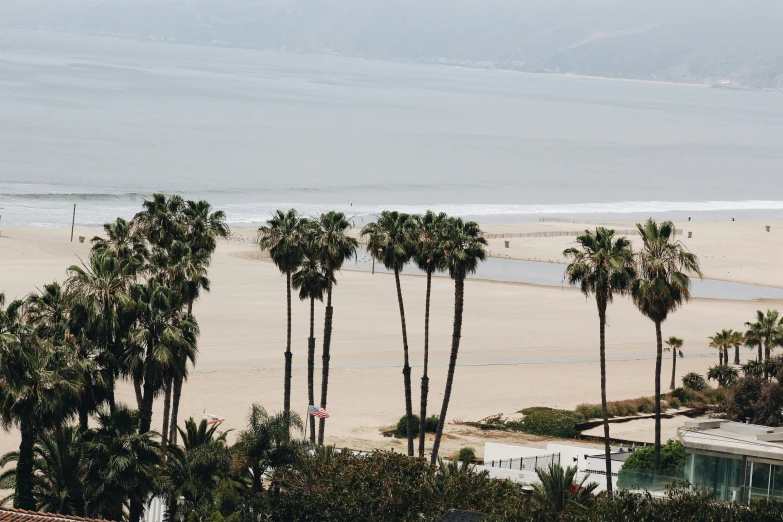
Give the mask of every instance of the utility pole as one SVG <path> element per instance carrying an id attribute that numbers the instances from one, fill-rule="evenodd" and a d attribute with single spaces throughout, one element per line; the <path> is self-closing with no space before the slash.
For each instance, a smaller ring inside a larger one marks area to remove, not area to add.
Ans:
<path id="1" fill-rule="evenodd" d="M 73 209 L 72 225 L 71 234 L 71 243 L 73 240 L 74 228 L 75 222 L 75 218 L 76 204 L 74 204 Z"/>

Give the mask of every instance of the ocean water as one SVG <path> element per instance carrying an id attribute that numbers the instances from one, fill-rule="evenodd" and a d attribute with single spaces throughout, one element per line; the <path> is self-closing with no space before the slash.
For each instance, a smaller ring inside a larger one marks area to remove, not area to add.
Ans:
<path id="1" fill-rule="evenodd" d="M 232 226 L 260 224 L 277 207 L 295 207 L 310 215 L 333 207 L 363 220 L 387 207 L 416 212 L 431 208 L 484 221 L 529 221 L 541 217 L 639 219 L 648 216 L 705 219 L 783 219 L 783 95 L 763 92 L 744 92 L 647 83 L 532 75 L 420 64 L 134 41 L 43 32 L 0 30 L 0 226 L 69 226 L 74 203 L 77 225 L 98 225 L 117 216 L 132 217 L 144 198 L 157 191 L 204 199 L 225 210 Z"/>

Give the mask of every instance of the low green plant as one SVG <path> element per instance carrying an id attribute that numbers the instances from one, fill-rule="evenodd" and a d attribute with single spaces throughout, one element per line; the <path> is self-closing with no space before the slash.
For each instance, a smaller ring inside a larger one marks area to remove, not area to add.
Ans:
<path id="1" fill-rule="evenodd" d="M 470 462 L 475 459 L 475 452 L 474 448 L 470 447 L 464 447 L 459 450 L 457 457 L 457 460 L 461 462 Z"/>
<path id="2" fill-rule="evenodd" d="M 407 416 L 403 415 L 399 420 L 395 429 L 392 434 L 394 437 L 401 438 L 407 438 Z M 425 422 L 425 433 L 434 433 L 437 431 L 437 427 L 439 416 L 436 415 L 428 416 Z M 414 437 L 419 437 L 420 417 L 417 415 L 413 415 L 415 432 L 414 433 Z"/>
<path id="3" fill-rule="evenodd" d="M 669 408 L 674 409 L 679 409 L 681 405 L 679 401 L 676 397 L 669 397 L 667 400 Z"/>
<path id="4" fill-rule="evenodd" d="M 586 420 L 602 418 L 602 409 L 601 405 L 584 403 L 576 406 L 575 412 L 581 419 Z"/>
<path id="5" fill-rule="evenodd" d="M 706 380 L 700 374 L 693 372 L 689 372 L 682 377 L 682 382 L 684 387 L 691 390 L 697 391 L 701 391 L 708 387 Z"/>
<path id="6" fill-rule="evenodd" d="M 545 436 L 551 436 L 565 438 L 573 438 L 579 435 L 576 425 L 582 419 L 575 412 L 568 410 L 563 410 L 545 407 L 532 407 L 518 411 L 524 416 L 519 426 L 526 433 Z"/>

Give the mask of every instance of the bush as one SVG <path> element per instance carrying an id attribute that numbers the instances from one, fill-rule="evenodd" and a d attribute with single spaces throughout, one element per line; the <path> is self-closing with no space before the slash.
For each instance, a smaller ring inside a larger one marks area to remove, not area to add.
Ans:
<path id="1" fill-rule="evenodd" d="M 669 397 L 667 400 L 669 408 L 674 409 L 679 409 L 681 405 L 679 401 L 676 397 Z"/>
<path id="2" fill-rule="evenodd" d="M 544 407 L 534 407 L 524 409 L 518 412 L 525 415 L 520 424 L 521 431 L 532 434 L 565 438 L 573 438 L 579 435 L 576 425 L 581 419 L 575 412 L 567 410 L 562 410 Z"/>
<path id="3" fill-rule="evenodd" d="M 698 399 L 700 396 L 692 390 L 685 388 L 679 387 L 669 393 L 670 401 L 672 397 L 675 398 L 683 404 L 688 404 L 688 403 Z"/>
<path id="4" fill-rule="evenodd" d="M 603 414 L 601 405 L 583 403 L 576 407 L 575 412 L 580 418 L 586 421 L 592 419 L 597 419 L 602 418 Z"/>
<path id="5" fill-rule="evenodd" d="M 618 480 L 618 487 L 630 489 L 650 487 L 653 478 L 647 474 L 652 474 L 654 467 L 654 446 L 649 446 L 638 449 L 628 456 L 619 473 Z M 681 479 L 683 475 L 683 470 L 685 463 L 685 451 L 683 445 L 678 441 L 669 440 L 666 444 L 661 447 L 661 471 L 662 475 Z"/>
<path id="6" fill-rule="evenodd" d="M 398 422 L 393 434 L 395 437 L 402 438 L 407 438 L 407 416 L 403 415 Z M 428 416 L 425 422 L 425 433 L 436 433 L 439 420 L 439 415 Z M 418 437 L 420 428 L 420 417 L 417 415 L 413 415 L 414 427 L 414 437 Z"/>
<path id="7" fill-rule="evenodd" d="M 682 382 L 684 387 L 695 391 L 701 391 L 708 387 L 707 383 L 703 377 L 699 374 L 692 372 L 685 374 L 682 378 Z"/>
<path id="8" fill-rule="evenodd" d="M 470 447 L 462 447 L 459 451 L 457 458 L 458 461 L 463 462 L 470 462 L 475 459 L 475 452 L 474 448 Z"/>

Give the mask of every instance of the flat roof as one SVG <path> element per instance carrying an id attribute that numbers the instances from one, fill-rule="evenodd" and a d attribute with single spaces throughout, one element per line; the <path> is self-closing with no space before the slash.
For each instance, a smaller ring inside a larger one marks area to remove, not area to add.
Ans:
<path id="1" fill-rule="evenodd" d="M 753 457 L 783 462 L 783 428 L 733 422 L 722 419 L 712 419 L 707 421 L 686 421 L 684 426 L 678 430 L 678 437 L 686 449 L 720 453 L 732 455 Z"/>

